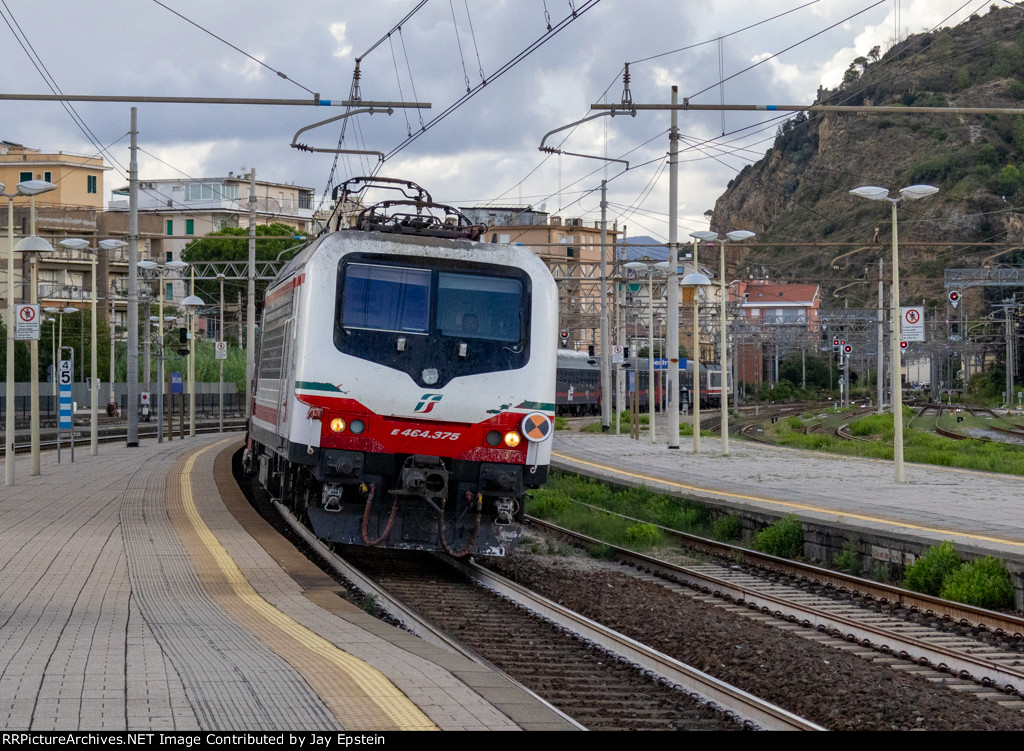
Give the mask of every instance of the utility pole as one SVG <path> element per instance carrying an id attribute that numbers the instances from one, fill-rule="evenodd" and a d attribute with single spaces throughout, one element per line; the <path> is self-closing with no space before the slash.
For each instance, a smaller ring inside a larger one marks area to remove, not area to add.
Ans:
<path id="1" fill-rule="evenodd" d="M 249 172 L 250 186 L 249 209 L 249 225 L 247 303 L 246 369 L 246 392 L 244 397 L 246 404 L 246 421 L 251 417 L 252 407 L 251 395 L 255 369 L 255 253 L 256 211 L 257 204 L 255 174 L 255 167 Z"/>
<path id="2" fill-rule="evenodd" d="M 880 256 L 879 263 L 877 330 L 877 360 L 876 381 L 877 407 L 876 414 L 883 414 L 884 390 L 884 370 L 883 323 L 884 318 L 883 281 L 883 260 Z"/>
<path id="3" fill-rule="evenodd" d="M 679 311 L 681 300 L 678 273 L 678 246 L 677 241 L 678 207 L 678 111 L 675 107 L 678 102 L 678 87 L 673 85 L 671 91 L 672 108 L 669 141 L 669 164 L 670 168 L 669 199 L 668 277 L 666 299 L 668 308 L 666 342 L 668 362 L 667 409 L 668 449 L 679 449 L 680 412 L 678 400 L 679 395 Z M 695 366 L 694 393 L 699 394 L 697 383 L 697 371 Z M 695 418 L 694 431 L 699 436 L 699 423 Z M 694 354 L 695 362 L 699 360 L 699 349 Z M 696 251 L 694 257 L 696 273 Z"/>
<path id="4" fill-rule="evenodd" d="M 137 108 L 131 107 L 129 184 L 129 256 L 127 310 L 127 339 L 128 343 L 127 368 L 127 447 L 138 447 L 138 292 L 137 286 L 138 274 L 138 173 L 137 150 Z"/>
<path id="5" fill-rule="evenodd" d="M 606 197 L 606 180 L 601 181 L 601 259 L 600 264 L 601 286 L 601 306 L 600 327 L 601 349 L 601 389 L 602 393 L 601 404 L 602 432 L 608 431 L 610 427 L 610 421 L 612 394 L 610 374 L 611 352 L 609 331 L 607 272 L 607 242 L 606 219 L 607 202 Z"/>

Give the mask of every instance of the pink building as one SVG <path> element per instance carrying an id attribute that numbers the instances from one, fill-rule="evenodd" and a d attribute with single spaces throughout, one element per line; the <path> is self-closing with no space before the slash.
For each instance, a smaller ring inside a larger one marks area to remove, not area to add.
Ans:
<path id="1" fill-rule="evenodd" d="M 729 290 L 730 301 L 738 305 L 741 323 L 734 330 L 737 344 L 736 363 L 738 380 L 750 384 L 773 382 L 779 357 L 792 348 L 798 350 L 803 346 L 817 347 L 819 335 L 820 286 L 816 284 L 790 284 L 760 280 L 734 281 Z"/>

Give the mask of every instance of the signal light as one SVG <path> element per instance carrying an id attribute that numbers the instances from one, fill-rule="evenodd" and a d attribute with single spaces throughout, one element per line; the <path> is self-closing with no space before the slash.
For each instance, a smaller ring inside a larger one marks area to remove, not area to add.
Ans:
<path id="1" fill-rule="evenodd" d="M 901 341 L 900 344 L 901 351 L 905 351 L 906 350 L 908 346 L 908 342 L 906 341 Z"/>
<path id="2" fill-rule="evenodd" d="M 565 329 L 560 329 L 560 338 L 563 345 L 567 343 L 569 335 L 569 331 Z"/>
<path id="3" fill-rule="evenodd" d="M 179 342 L 182 344 L 187 344 L 188 340 L 188 332 L 187 328 L 181 327 L 183 328 L 179 328 Z"/>
<path id="4" fill-rule="evenodd" d="M 852 351 L 852 346 L 850 345 L 845 345 L 844 348 L 844 352 L 849 355 Z"/>

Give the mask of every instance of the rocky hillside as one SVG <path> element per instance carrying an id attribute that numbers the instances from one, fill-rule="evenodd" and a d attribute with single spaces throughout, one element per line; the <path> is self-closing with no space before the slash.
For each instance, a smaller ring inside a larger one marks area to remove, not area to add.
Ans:
<path id="1" fill-rule="evenodd" d="M 872 285 L 854 285 L 834 299 L 830 291 L 868 275 L 876 279 L 878 259 L 891 240 L 889 205 L 850 196 L 848 190 L 867 184 L 894 189 L 918 183 L 934 184 L 942 192 L 921 201 L 899 204 L 901 256 L 905 299 L 926 299 L 931 304 L 944 303 L 943 269 L 978 266 L 985 257 L 1024 242 L 1024 114 L 953 114 L 943 108 L 1024 108 L 1024 6 L 997 6 L 957 27 L 912 36 L 882 55 L 875 48 L 852 62 L 839 89 L 820 91 L 816 104 L 932 107 L 936 114 L 852 113 L 799 114 L 779 127 L 774 144 L 762 160 L 743 169 L 716 203 L 710 228 L 720 233 L 739 228 L 757 231 L 761 242 L 782 244 L 733 253 L 734 274 L 823 282 L 825 305 L 867 306 L 877 293 Z M 879 244 L 880 251 L 868 249 L 832 268 L 831 259 L 860 245 Z M 995 261 L 1017 265 L 1024 260 L 1024 250 L 1004 255 Z M 812 248 L 796 246 L 797 242 L 858 244 L 853 246 Z M 1000 243 L 999 247 L 948 245 L 952 243 Z M 914 249 L 911 243 L 924 241 L 931 245 Z"/>

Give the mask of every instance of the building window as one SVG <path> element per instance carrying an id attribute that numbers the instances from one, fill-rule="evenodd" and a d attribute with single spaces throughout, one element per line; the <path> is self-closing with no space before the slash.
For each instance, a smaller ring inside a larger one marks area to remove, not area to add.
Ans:
<path id="1" fill-rule="evenodd" d="M 19 173 L 19 182 L 24 182 L 29 181 L 34 179 L 33 173 L 29 171 L 27 172 L 24 171 Z"/>
<path id="2" fill-rule="evenodd" d="M 165 300 L 173 300 L 173 283 L 167 282 L 165 290 Z"/>
<path id="3" fill-rule="evenodd" d="M 166 253 L 166 262 L 171 262 L 173 259 L 173 252 L 169 251 L 167 252 Z"/>
<path id="4" fill-rule="evenodd" d="M 166 235 L 173 235 L 173 220 L 169 218 L 166 222 Z"/>
<path id="5" fill-rule="evenodd" d="M 52 173 L 48 171 L 44 172 L 44 180 L 47 182 L 51 182 L 52 184 Z"/>
<path id="6" fill-rule="evenodd" d="M 194 220 L 190 219 L 186 219 L 186 235 L 190 235 L 194 234 Z"/>
<path id="7" fill-rule="evenodd" d="M 97 176 L 87 176 L 87 192 L 90 194 L 97 194 Z"/>

